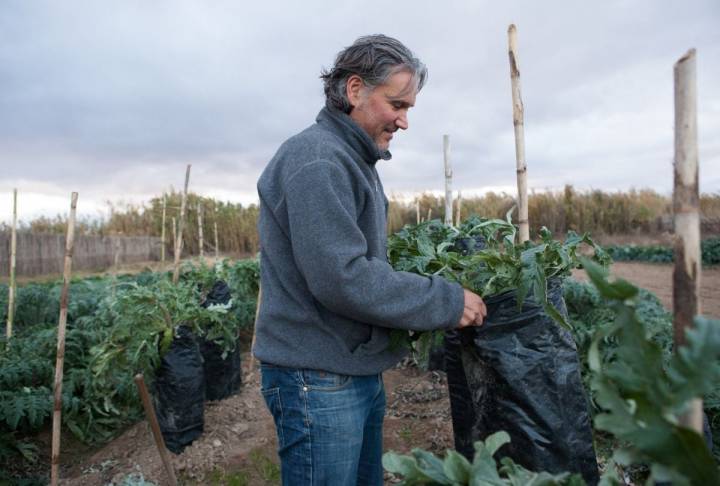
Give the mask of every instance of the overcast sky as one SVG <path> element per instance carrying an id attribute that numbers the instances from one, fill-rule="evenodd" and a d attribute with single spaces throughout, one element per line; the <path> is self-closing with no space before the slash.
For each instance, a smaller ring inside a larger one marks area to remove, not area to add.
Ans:
<path id="1" fill-rule="evenodd" d="M 525 115 L 526 156 L 531 190 L 560 189 L 566 183 L 581 189 L 621 190 L 648 187 L 669 194 L 672 188 L 673 128 L 673 64 L 691 47 L 697 48 L 700 191 L 720 193 L 720 1 L 606 1 L 600 2 L 378 1 L 118 1 L 114 2 L 3 0 L 0 4 L 0 220 L 9 220 L 12 187 L 20 189 L 20 219 L 67 212 L 70 191 L 80 192 L 79 211 L 86 215 L 99 214 L 106 200 L 141 201 L 183 184 L 185 164 L 192 163 L 191 191 L 242 203 L 256 202 L 255 181 L 281 142 L 311 123 L 324 102 L 319 72 L 332 64 L 336 53 L 362 34 L 383 33 L 404 41 L 429 67 L 429 79 L 410 114 L 410 128 L 392 141 L 393 160 L 378 165 L 387 193 L 404 194 L 443 189 L 442 134 L 450 134 L 456 188 L 467 194 L 493 190 L 515 191 L 515 164 L 506 27 L 512 22 L 518 26 L 519 58 Z"/>

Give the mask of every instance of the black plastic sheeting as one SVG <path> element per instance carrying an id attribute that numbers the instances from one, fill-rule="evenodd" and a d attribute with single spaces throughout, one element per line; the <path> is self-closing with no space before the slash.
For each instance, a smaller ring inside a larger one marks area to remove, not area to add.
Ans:
<path id="1" fill-rule="evenodd" d="M 203 339 L 200 342 L 200 350 L 204 361 L 203 368 L 205 380 L 206 400 L 220 400 L 236 394 L 240 389 L 242 381 L 240 349 L 238 345 L 223 358 L 223 348 L 211 341 Z M 231 290 L 224 281 L 217 280 L 201 306 L 206 307 L 213 304 L 227 304 L 231 298 Z"/>
<path id="2" fill-rule="evenodd" d="M 456 449 L 471 460 L 474 453 L 473 443 L 501 430 L 505 430 L 512 440 L 499 451 L 499 456 L 507 456 L 530 470 L 557 473 L 565 471 L 581 474 L 588 484 L 593 485 L 600 481 L 593 443 L 589 406 L 581 381 L 581 367 L 571 334 L 557 325 L 544 312 L 540 306 L 528 298 L 520 311 L 517 306 L 516 291 L 487 298 L 488 314 L 483 326 L 448 332 L 445 339 L 445 357 Z M 560 282 L 552 282 L 548 289 L 548 300 L 567 316 Z"/>
<path id="3" fill-rule="evenodd" d="M 179 326 L 169 349 L 162 359 L 156 374 L 154 385 L 154 396 L 155 408 L 160 427 L 167 449 L 176 454 L 181 453 L 183 449 L 202 434 L 204 427 L 205 380 L 203 370 L 203 360 L 195 337 L 187 327 Z"/>
<path id="4" fill-rule="evenodd" d="M 203 366 L 206 396 L 206 400 L 221 400 L 236 394 L 240 389 L 242 381 L 241 372 L 241 361 L 239 345 L 223 359 L 222 355 L 223 351 L 221 347 L 213 342 L 201 339 L 200 346 L 201 353 L 204 361 Z"/>

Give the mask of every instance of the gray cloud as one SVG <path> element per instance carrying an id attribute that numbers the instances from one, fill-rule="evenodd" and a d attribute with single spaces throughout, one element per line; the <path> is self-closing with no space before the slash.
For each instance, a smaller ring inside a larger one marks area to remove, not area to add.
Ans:
<path id="1" fill-rule="evenodd" d="M 673 134 L 672 64 L 691 46 L 698 49 L 701 188 L 720 192 L 720 151 L 716 141 L 720 126 L 720 4 L 713 0 L 684 2 L 618 1 L 592 5 L 578 2 L 478 2 L 356 1 L 266 2 L 136 1 L 105 3 L 78 0 L 66 2 L 7 0 L 0 11 L 0 194 L 17 185 L 62 193 L 69 184 L 80 187 L 86 198 L 144 197 L 181 184 L 184 164 L 194 163 L 193 188 L 239 200 L 252 200 L 258 174 L 281 141 L 311 123 L 323 102 L 319 71 L 332 63 L 335 53 L 360 35 L 381 31 L 406 42 L 430 67 L 430 79 L 410 117 L 410 130 L 393 140 L 394 161 L 380 167 L 388 192 L 440 189 L 442 184 L 442 134 L 451 133 L 457 188 L 476 189 L 514 185 L 514 153 L 506 32 L 509 22 L 518 24 L 530 184 L 539 188 L 557 188 L 568 182 L 579 187 L 621 189 L 634 186 L 670 190 Z"/>

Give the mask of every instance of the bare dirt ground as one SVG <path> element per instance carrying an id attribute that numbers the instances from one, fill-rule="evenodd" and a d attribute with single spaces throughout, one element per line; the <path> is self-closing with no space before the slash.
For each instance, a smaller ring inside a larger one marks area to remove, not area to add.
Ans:
<path id="1" fill-rule="evenodd" d="M 662 302 L 666 309 L 672 312 L 672 283 L 673 265 L 665 264 L 653 264 L 630 262 L 615 262 L 611 268 L 611 275 L 627 280 L 636 285 L 655 293 Z M 720 267 L 703 267 L 701 275 L 701 290 L 700 294 L 701 310 L 704 315 L 720 319 Z M 583 270 L 577 270 L 573 272 L 573 276 L 580 280 L 588 280 Z"/>
<path id="2" fill-rule="evenodd" d="M 175 471 L 183 485 L 279 485 L 279 474 L 274 424 L 259 391 L 258 367 L 251 366 L 247 352 L 243 357 L 246 362 L 243 385 L 240 394 L 218 402 L 208 402 L 205 411 L 205 430 L 203 435 L 179 455 L 171 455 Z M 384 373 L 387 398 L 387 411 L 384 434 L 385 449 L 406 453 L 413 447 L 420 447 L 439 454 L 452 447 L 453 440 L 446 380 L 443 373 L 421 371 L 413 367 L 400 367 Z M 132 426 L 116 439 L 93 453 L 75 455 L 61 467 L 62 486 L 82 486 L 119 484 L 131 473 L 142 474 L 144 478 L 160 485 L 168 484 L 160 458 L 146 420 Z"/>

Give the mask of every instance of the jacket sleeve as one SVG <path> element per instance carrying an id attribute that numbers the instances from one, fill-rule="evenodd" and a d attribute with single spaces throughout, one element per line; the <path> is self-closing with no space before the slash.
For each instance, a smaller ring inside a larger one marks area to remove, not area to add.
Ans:
<path id="1" fill-rule="evenodd" d="M 367 258 L 367 241 L 357 223 L 357 206 L 350 175 L 341 168 L 330 162 L 319 159 L 304 166 L 285 181 L 285 192 L 289 226 L 294 258 L 312 294 L 321 304 L 333 312 L 358 321 L 385 327 L 415 330 L 429 330 L 455 327 L 459 322 L 464 308 L 464 294 L 461 286 L 439 277 L 427 277 L 395 270 L 383 259 Z"/>

